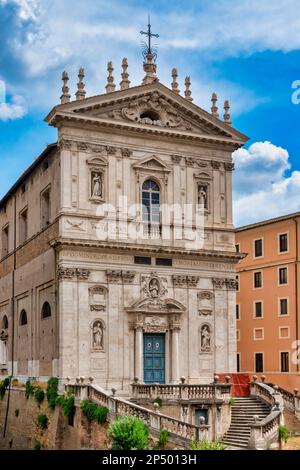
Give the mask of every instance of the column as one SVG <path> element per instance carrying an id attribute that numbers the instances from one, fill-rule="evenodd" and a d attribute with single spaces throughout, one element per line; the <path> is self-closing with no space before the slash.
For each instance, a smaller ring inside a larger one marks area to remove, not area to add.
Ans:
<path id="1" fill-rule="evenodd" d="M 143 376 L 143 330 L 141 327 L 137 327 L 135 331 L 135 372 L 137 379 L 138 377 L 139 382 L 143 382 L 144 381 Z"/>
<path id="2" fill-rule="evenodd" d="M 179 329 L 175 327 L 172 331 L 172 379 L 173 383 L 179 383 Z"/>

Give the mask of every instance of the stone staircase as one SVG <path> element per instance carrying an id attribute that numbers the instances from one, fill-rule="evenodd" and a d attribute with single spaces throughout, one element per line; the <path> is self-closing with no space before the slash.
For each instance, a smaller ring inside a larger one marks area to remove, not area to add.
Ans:
<path id="1" fill-rule="evenodd" d="M 231 407 L 231 423 L 229 428 L 222 440 L 227 447 L 238 448 L 247 448 L 251 430 L 250 424 L 254 422 L 253 417 L 254 415 L 258 415 L 260 420 L 266 417 L 270 412 L 270 406 L 258 398 L 250 396 L 251 397 L 241 397 L 235 398 L 235 403 Z"/>

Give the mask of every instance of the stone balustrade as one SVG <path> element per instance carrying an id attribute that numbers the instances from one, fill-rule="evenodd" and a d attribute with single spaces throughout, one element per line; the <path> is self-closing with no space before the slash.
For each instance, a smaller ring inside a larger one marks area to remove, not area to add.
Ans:
<path id="1" fill-rule="evenodd" d="M 70 379 L 66 385 L 66 389 L 74 394 L 78 404 L 80 400 L 88 399 L 95 403 L 105 406 L 109 409 L 109 418 L 113 419 L 118 416 L 134 416 L 141 419 L 150 429 L 153 435 L 157 435 L 161 429 L 167 429 L 170 433 L 172 441 L 185 446 L 192 440 L 198 441 L 202 439 L 208 439 L 209 433 L 209 426 L 206 425 L 196 426 L 160 413 L 157 409 L 153 411 L 119 397 L 114 396 L 116 391 L 112 388 L 112 394 L 110 394 L 99 386 L 83 378 L 78 378 L 74 383 Z M 170 395 L 171 390 L 167 391 Z"/>
<path id="2" fill-rule="evenodd" d="M 254 416 L 254 422 L 251 426 L 251 431 L 248 448 L 265 450 L 272 446 L 278 446 L 278 428 L 280 424 L 284 424 L 283 412 L 284 410 L 284 400 L 282 395 L 277 388 L 273 388 L 263 382 L 259 384 L 255 379 L 251 384 L 250 393 L 264 401 L 271 406 L 271 410 L 268 416 L 261 420 Z"/>
<path id="3" fill-rule="evenodd" d="M 230 398 L 230 394 L 231 384 L 229 383 L 224 384 L 218 383 L 204 385 L 182 384 L 169 385 L 165 384 L 143 384 L 133 383 L 131 385 L 133 398 L 139 400 L 150 400 L 159 397 L 163 400 L 185 400 L 189 401 L 206 400 L 210 401 L 216 399 L 225 400 Z"/>

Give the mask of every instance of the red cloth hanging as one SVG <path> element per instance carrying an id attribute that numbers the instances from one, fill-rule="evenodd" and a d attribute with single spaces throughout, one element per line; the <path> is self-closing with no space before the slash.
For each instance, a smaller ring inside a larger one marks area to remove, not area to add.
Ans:
<path id="1" fill-rule="evenodd" d="M 250 395 L 250 376 L 249 374 L 237 373 L 221 373 L 216 375 L 220 376 L 219 377 L 219 382 L 222 383 L 226 383 L 226 379 L 225 378 L 226 376 L 230 376 L 230 383 L 232 384 L 231 391 L 231 395 L 234 397 L 245 397 Z"/>

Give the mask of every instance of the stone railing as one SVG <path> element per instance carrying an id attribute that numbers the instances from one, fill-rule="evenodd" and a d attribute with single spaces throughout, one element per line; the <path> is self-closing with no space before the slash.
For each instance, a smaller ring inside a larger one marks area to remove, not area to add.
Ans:
<path id="1" fill-rule="evenodd" d="M 231 383 L 222 384 L 218 383 L 203 385 L 196 385 L 183 383 L 174 385 L 156 384 L 144 384 L 134 383 L 131 384 L 132 390 L 132 397 L 136 400 L 150 400 L 159 397 L 163 400 L 186 400 L 190 401 L 195 400 L 217 400 L 215 399 L 225 400 L 230 398 Z"/>
<path id="2" fill-rule="evenodd" d="M 283 398 L 284 404 L 285 409 L 293 413 L 299 420 L 300 418 L 300 398 L 299 391 L 296 387 L 294 390 L 294 394 L 272 383 L 268 383 L 268 385 L 272 387 L 275 391 L 276 390 L 280 392 Z"/>
<path id="3" fill-rule="evenodd" d="M 66 387 L 67 390 L 72 392 L 75 396 L 78 405 L 81 400 L 88 399 L 97 404 L 106 406 L 109 410 L 109 419 L 113 419 L 119 416 L 134 416 L 141 419 L 150 429 L 155 437 L 161 429 L 167 429 L 170 433 L 172 441 L 185 446 L 192 440 L 198 441 L 204 439 L 208 439 L 209 435 L 209 426 L 206 425 L 196 426 L 160 413 L 156 404 L 154 411 L 143 407 L 122 398 L 115 396 L 116 390 L 112 388 L 112 394 L 106 391 L 99 386 L 92 383 L 92 378 L 88 381 L 83 378 L 77 378 L 75 382 L 68 380 Z"/>
<path id="4" fill-rule="evenodd" d="M 250 392 L 252 396 L 259 398 L 269 404 L 271 408 L 269 415 L 260 421 L 258 416 L 253 416 L 254 422 L 251 426 L 251 432 L 248 447 L 254 449 L 260 449 L 264 450 L 269 448 L 278 446 L 278 429 L 279 425 L 284 423 L 283 413 L 284 407 L 284 401 L 282 396 L 278 389 L 275 389 L 264 383 L 258 383 L 255 376 L 254 380 L 251 384 Z"/>

